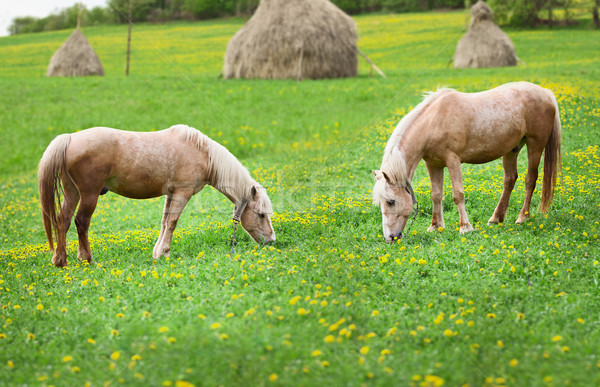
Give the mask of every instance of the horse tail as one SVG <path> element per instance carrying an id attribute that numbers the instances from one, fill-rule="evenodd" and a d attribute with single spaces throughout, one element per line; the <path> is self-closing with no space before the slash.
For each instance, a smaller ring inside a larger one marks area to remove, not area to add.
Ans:
<path id="1" fill-rule="evenodd" d="M 61 206 L 60 197 L 63 190 L 62 183 L 62 177 L 66 170 L 66 150 L 70 142 L 71 138 L 69 134 L 63 134 L 56 137 L 49 145 L 41 158 L 38 170 L 38 184 L 42 213 L 42 218 L 44 227 L 50 250 L 54 250 L 53 239 L 53 229 L 55 234 L 58 232 L 58 227 L 59 221 L 56 208 Z"/>
<path id="2" fill-rule="evenodd" d="M 557 101 L 554 95 L 550 92 L 554 104 L 555 112 L 553 127 L 544 151 L 544 158 L 543 167 L 544 169 L 542 191 L 542 197 L 539 208 L 540 212 L 546 212 L 550 206 L 554 193 L 554 191 L 558 170 L 562 168 L 561 155 L 561 126 L 559 108 Z"/>

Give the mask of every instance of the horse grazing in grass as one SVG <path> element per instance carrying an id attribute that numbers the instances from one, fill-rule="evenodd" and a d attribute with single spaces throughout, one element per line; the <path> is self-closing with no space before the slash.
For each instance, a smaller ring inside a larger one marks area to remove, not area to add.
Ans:
<path id="1" fill-rule="evenodd" d="M 220 191 L 235 204 L 234 220 L 239 222 L 255 241 L 269 243 L 276 239 L 270 218 L 272 208 L 270 200 L 265 190 L 251 178 L 248 172 L 228 150 L 197 130 L 184 125 L 177 125 L 168 129 L 156 132 L 132 132 L 102 127 L 93 128 L 70 134 L 59 135 L 50 144 L 44 153 L 39 165 L 38 178 L 43 222 L 50 249 L 54 251 L 53 240 L 53 229 L 56 235 L 57 246 L 52 261 L 58 267 L 67 266 L 66 235 L 76 208 L 79 203 L 75 221 L 79 240 L 78 259 L 91 262 L 92 256 L 88 239 L 88 229 L 99 195 L 110 191 L 129 198 L 144 199 L 166 195 L 166 199 L 159 237 L 153 249 L 153 257 L 168 256 L 173 233 L 180 215 L 190 198 L 208 184 Z M 61 190 L 65 196 L 60 205 Z"/>
<path id="2" fill-rule="evenodd" d="M 469 94 L 449 89 L 443 89 L 429 95 L 407 115 L 398 124 L 386 145 L 380 170 L 373 171 L 376 179 L 373 191 L 374 203 L 381 206 L 384 236 L 388 242 L 400 239 L 416 200 L 410 181 L 420 160 L 424 158 L 431 182 L 432 220 L 428 232 L 444 227 L 442 208 L 443 170 L 447 167 L 451 178 L 453 199 L 459 211 L 460 233 L 473 231 L 465 209 L 461 163 L 479 164 L 489 162 L 501 157 L 504 170 L 504 186 L 500 200 L 488 224 L 503 222 L 509 203 L 509 199 L 517 178 L 517 157 L 523 146 L 527 144 L 528 168 L 525 180 L 526 193 L 524 202 L 516 223 L 523 223 L 529 215 L 531 200 L 536 184 L 541 156 L 544 152 L 544 170 L 542 196 L 539 210 L 546 213 L 553 198 L 557 172 L 561 165 L 561 127 L 558 104 L 551 91 L 527 82 L 518 82 L 503 85 L 487 91 Z"/>

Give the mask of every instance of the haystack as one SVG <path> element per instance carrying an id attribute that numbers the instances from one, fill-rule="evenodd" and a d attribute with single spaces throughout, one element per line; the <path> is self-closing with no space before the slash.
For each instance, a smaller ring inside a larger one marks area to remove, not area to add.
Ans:
<path id="1" fill-rule="evenodd" d="M 357 29 L 353 20 L 329 0 L 262 0 L 251 19 L 244 25 L 228 43 L 223 72 L 224 78 L 308 79 L 351 77 L 357 76 Z"/>
<path id="2" fill-rule="evenodd" d="M 103 76 L 104 72 L 103 67 L 97 55 L 80 29 L 78 27 L 69 38 L 54 54 L 49 64 L 47 71 L 47 76 L 79 76 L 98 75 Z"/>
<path id="3" fill-rule="evenodd" d="M 454 57 L 454 67 L 461 68 L 500 67 L 517 65 L 517 58 L 513 44 L 509 37 L 500 29 L 493 19 L 493 13 L 489 6 L 480 0 L 471 7 L 472 20 L 467 32 L 458 43 Z"/>

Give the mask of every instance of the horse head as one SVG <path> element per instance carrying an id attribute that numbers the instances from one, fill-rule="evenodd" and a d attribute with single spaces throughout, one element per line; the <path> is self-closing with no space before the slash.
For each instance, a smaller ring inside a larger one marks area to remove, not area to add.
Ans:
<path id="1" fill-rule="evenodd" d="M 409 181 L 400 182 L 395 179 L 392 174 L 377 170 L 373 171 L 376 181 L 373 190 L 373 202 L 381 206 L 383 231 L 386 242 L 391 243 L 402 238 L 403 231 L 413 210 L 413 206 L 416 202 L 416 197 Z"/>
<path id="2" fill-rule="evenodd" d="M 272 225 L 270 217 L 273 211 L 270 200 L 265 189 L 261 187 L 253 186 L 248 197 L 244 197 L 235 206 L 233 219 L 240 222 L 242 226 L 251 237 L 258 243 L 270 243 L 275 241 L 276 237 Z"/>

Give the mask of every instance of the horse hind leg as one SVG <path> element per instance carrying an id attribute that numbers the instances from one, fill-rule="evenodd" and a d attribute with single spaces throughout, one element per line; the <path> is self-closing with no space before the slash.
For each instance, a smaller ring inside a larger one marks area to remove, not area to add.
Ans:
<path id="1" fill-rule="evenodd" d="M 525 179 L 526 194 L 524 202 L 516 223 L 519 224 L 525 222 L 530 215 L 530 208 L 532 196 L 535 189 L 539 171 L 538 170 L 543 148 L 537 149 L 538 147 L 533 146 L 527 145 L 528 153 L 528 170 Z"/>
<path id="2" fill-rule="evenodd" d="M 502 157 L 502 162 L 504 171 L 503 190 L 501 197 L 495 210 L 488 222 L 488 224 L 494 224 L 501 223 L 504 221 L 509 204 L 511 194 L 514 188 L 518 176 L 517 165 L 517 161 L 519 148 L 517 146 L 516 150 L 509 153 Z"/>
<path id="3" fill-rule="evenodd" d="M 52 258 L 52 263 L 57 267 L 64 267 L 68 265 L 66 247 L 66 236 L 70 227 L 71 221 L 80 198 L 77 188 L 68 177 L 63 177 L 63 189 L 64 193 L 62 206 L 58 215 L 58 225 L 56 233 L 57 244 L 56 249 Z"/>
<path id="4" fill-rule="evenodd" d="M 98 197 L 99 197 L 98 193 L 81 193 L 81 202 L 75 218 L 75 224 L 76 224 L 79 241 L 78 254 L 78 259 L 81 261 L 85 260 L 89 263 L 92 263 L 92 255 L 88 237 L 88 232 L 92 216 L 97 204 Z"/>

